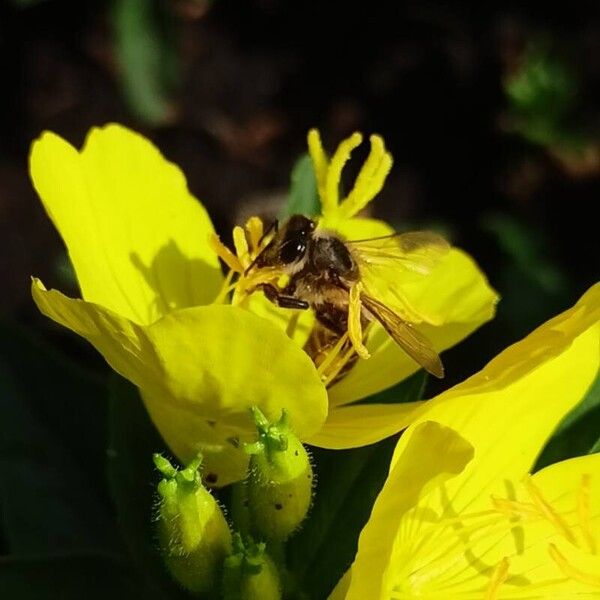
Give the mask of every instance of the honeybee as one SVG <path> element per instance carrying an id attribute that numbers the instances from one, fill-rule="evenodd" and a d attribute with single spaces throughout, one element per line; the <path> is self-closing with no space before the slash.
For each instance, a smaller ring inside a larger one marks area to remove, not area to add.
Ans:
<path id="1" fill-rule="evenodd" d="M 288 276 L 288 282 L 282 289 L 270 283 L 260 285 L 267 298 L 278 307 L 294 309 L 313 309 L 317 323 L 304 347 L 317 366 L 324 360 L 327 353 L 348 331 L 350 289 L 359 281 L 365 283 L 360 295 L 361 307 L 360 317 L 363 331 L 374 320 L 378 321 L 398 345 L 415 361 L 433 375 L 440 378 L 444 375 L 442 361 L 428 340 L 382 299 L 386 294 L 377 292 L 378 271 L 403 268 L 425 276 L 449 249 L 448 243 L 438 235 L 430 232 L 411 232 L 364 240 L 348 241 L 338 234 L 318 227 L 316 222 L 302 215 L 294 215 L 280 228 L 276 228 L 271 240 L 258 255 L 247 271 L 266 268 L 275 269 Z M 353 365 L 351 360 L 345 367 L 344 373 Z"/>

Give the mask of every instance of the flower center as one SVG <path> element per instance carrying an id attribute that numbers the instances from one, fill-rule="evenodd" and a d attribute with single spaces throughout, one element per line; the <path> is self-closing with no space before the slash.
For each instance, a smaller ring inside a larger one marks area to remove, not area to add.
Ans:
<path id="1" fill-rule="evenodd" d="M 229 302 L 233 305 L 246 306 L 250 296 L 266 285 L 282 290 L 290 280 L 282 268 L 268 267 L 252 268 L 257 258 L 273 239 L 276 230 L 265 230 L 262 220 L 257 217 L 251 217 L 243 228 L 237 225 L 233 230 L 233 239 L 234 251 L 230 250 L 215 234 L 208 240 L 212 249 L 228 268 L 223 284 L 214 302 L 219 303 Z M 349 299 L 348 331 L 342 335 L 336 334 L 317 322 L 313 328 L 303 348 L 313 361 L 324 384 L 328 386 L 343 377 L 358 357 L 368 358 L 369 354 L 364 345 L 368 330 L 363 332 L 361 320 L 360 283 L 351 290 Z M 299 311 L 290 309 L 286 332 L 289 337 L 294 336 L 300 315 Z"/>
<path id="2" fill-rule="evenodd" d="M 590 506 L 591 475 L 587 473 L 582 475 L 577 495 L 576 515 L 579 535 L 576 535 L 576 531 L 543 495 L 530 476 L 525 479 L 524 484 L 525 489 L 529 495 L 531 502 L 522 502 L 506 499 L 492 498 L 492 502 L 496 510 L 514 519 L 525 521 L 544 520 L 551 524 L 558 534 L 574 546 L 593 555 L 597 555 L 597 544 L 594 537 L 591 524 L 592 520 Z M 548 546 L 548 553 L 553 561 L 567 578 L 596 587 L 600 587 L 600 576 L 593 574 L 587 573 L 569 563 L 568 559 L 560 552 L 555 544 L 550 542 Z"/>
<path id="3" fill-rule="evenodd" d="M 549 589 L 568 580 L 596 588 L 600 587 L 600 575 L 573 563 L 557 546 L 556 537 L 548 535 L 546 543 L 548 556 L 565 579 L 556 576 L 531 584 L 525 573 L 515 571 L 509 560 L 518 557 L 536 542 L 535 538 L 528 539 L 529 524 L 545 521 L 559 537 L 589 556 L 597 556 L 599 547 L 592 528 L 592 518 L 599 518 L 597 513 L 591 514 L 591 474 L 583 474 L 575 494 L 568 495 L 576 501 L 571 511 L 559 510 L 548 500 L 529 475 L 524 481 L 523 486 L 527 496 L 523 501 L 507 498 L 491 497 L 492 509 L 475 512 L 454 513 L 447 498 L 443 498 L 443 513 L 439 516 L 423 507 L 415 508 L 414 518 L 427 526 L 414 528 L 418 535 L 399 544 L 394 562 L 398 571 L 392 597 L 399 599 L 450 597 L 446 585 L 454 581 L 453 572 L 463 578 L 466 569 L 474 569 L 488 580 L 483 587 L 456 594 L 456 597 L 496 600 L 501 597 L 506 586 L 526 590 L 530 584 L 535 590 Z M 495 564 L 486 561 L 481 555 L 481 548 L 485 552 L 505 538 L 508 532 L 520 540 L 521 548 L 510 551 Z"/>
<path id="4" fill-rule="evenodd" d="M 208 241 L 213 250 L 229 269 L 224 281 L 223 285 L 216 298 L 214 303 L 223 303 L 229 301 L 234 305 L 245 305 L 249 296 L 263 285 L 267 284 L 278 285 L 283 274 L 281 270 L 272 268 L 250 269 L 254 261 L 269 243 L 275 231 L 265 231 L 263 223 L 259 217 L 253 216 L 248 220 L 243 228 L 239 226 L 234 227 L 233 232 L 234 254 L 214 233 Z"/>

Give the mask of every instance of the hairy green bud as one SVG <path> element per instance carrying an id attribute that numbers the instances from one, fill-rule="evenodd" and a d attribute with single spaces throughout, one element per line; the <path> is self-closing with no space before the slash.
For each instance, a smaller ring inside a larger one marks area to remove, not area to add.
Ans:
<path id="1" fill-rule="evenodd" d="M 159 502 L 158 515 L 158 538 L 166 565 L 173 577 L 186 589 L 195 593 L 213 592 L 218 584 L 223 561 L 231 551 L 231 532 L 222 511 L 210 492 L 203 487 L 199 471 L 201 460 L 200 455 L 184 469 L 179 471 L 164 457 L 154 454 L 154 463 L 163 476 L 158 485 Z"/>
<path id="2" fill-rule="evenodd" d="M 250 515 L 248 495 L 247 485 L 245 481 L 235 483 L 231 487 L 231 492 L 230 501 L 228 505 L 230 517 L 232 522 L 233 529 L 244 536 L 251 534 L 252 530 L 251 515 Z"/>
<path id="3" fill-rule="evenodd" d="M 255 443 L 246 445 L 245 449 L 251 455 L 247 491 L 248 508 L 253 528 L 257 534 L 267 539 L 282 541 L 288 538 L 298 527 L 305 518 L 311 504 L 313 491 L 313 472 L 309 457 L 304 447 L 289 427 L 287 415 L 284 411 L 280 420 L 271 425 L 257 408 L 252 408 L 259 435 Z"/>
<path id="4" fill-rule="evenodd" d="M 265 551 L 266 545 L 262 543 L 255 544 L 249 537 L 244 545 L 240 534 L 234 534 L 233 541 L 233 553 L 224 561 L 223 580 L 223 600 L 279 600 L 281 596 L 281 586 L 278 572 L 274 562 Z"/>

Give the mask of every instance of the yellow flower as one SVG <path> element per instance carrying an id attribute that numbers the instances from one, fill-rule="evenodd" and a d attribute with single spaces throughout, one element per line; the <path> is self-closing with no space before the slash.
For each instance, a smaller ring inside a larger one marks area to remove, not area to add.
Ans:
<path id="1" fill-rule="evenodd" d="M 600 598 L 600 453 L 577 458 L 550 466 L 532 475 L 528 474 L 539 452 L 561 419 L 578 403 L 598 375 L 600 364 L 600 284 L 596 284 L 569 310 L 546 323 L 522 341 L 507 349 L 477 374 L 427 403 L 397 445 L 387 480 L 374 505 L 371 517 L 361 533 L 354 565 L 335 590 L 332 599 L 473 599 Z"/>
<path id="2" fill-rule="evenodd" d="M 205 471 L 220 485 L 243 478 L 248 459 L 237 443 L 254 439 L 255 427 L 248 408 L 256 404 L 269 419 L 276 420 L 286 407 L 295 431 L 303 439 L 320 430 L 327 411 L 326 392 L 309 357 L 276 326 L 244 309 L 213 303 L 224 282 L 217 259 L 207 241 L 214 232 L 206 211 L 189 192 L 181 170 L 165 160 L 150 142 L 117 124 L 90 131 L 81 153 L 53 133 L 45 133 L 32 146 L 30 161 L 31 177 L 48 213 L 65 242 L 78 279 L 83 300 L 69 298 L 54 290 L 48 292 L 38 279 L 31 284 L 34 300 L 44 314 L 90 341 L 115 370 L 138 386 L 152 419 L 169 446 L 185 464 L 201 450 L 205 460 Z"/>
<path id="3" fill-rule="evenodd" d="M 301 348 L 314 322 L 309 310 L 299 314 L 272 306 L 261 293 L 249 295 L 243 285 L 259 283 L 244 280 L 244 273 L 265 243 L 262 221 L 255 217 L 233 231 L 235 254 L 219 243 L 205 209 L 188 192 L 183 174 L 142 137 L 116 124 L 90 131 L 81 153 L 53 133 L 45 133 L 32 146 L 30 165 L 32 179 L 46 209 L 65 242 L 80 285 L 82 300 L 71 299 L 54 290 L 47 291 L 40 281 L 33 280 L 32 294 L 41 312 L 90 341 L 115 370 L 138 386 L 150 415 L 168 445 L 184 464 L 201 452 L 210 478 L 222 486 L 243 477 L 248 458 L 237 446 L 255 435 L 248 408 L 256 404 L 270 420 L 276 420 L 285 406 L 296 434 L 304 441 L 325 447 L 342 448 L 364 445 L 391 435 L 410 423 L 419 404 L 344 406 L 399 382 L 419 367 L 379 328 L 373 328 L 366 346 L 372 358 L 360 361 L 343 380 L 326 390 L 318 371 Z M 417 324 L 439 352 L 456 343 L 493 316 L 496 295 L 468 255 L 454 249 L 428 277 L 402 280 L 402 292 Z M 347 198 L 339 202 L 338 191 L 342 167 L 360 138 L 358 133 L 342 143 L 329 162 L 314 130 L 308 137 L 323 205 L 322 224 L 355 239 L 391 232 L 388 224 L 354 216 L 380 191 L 392 161 L 378 135 L 371 138 L 372 150 Z M 217 253 L 231 269 L 225 278 L 221 273 Z M 268 282 L 274 273 L 259 273 Z"/>

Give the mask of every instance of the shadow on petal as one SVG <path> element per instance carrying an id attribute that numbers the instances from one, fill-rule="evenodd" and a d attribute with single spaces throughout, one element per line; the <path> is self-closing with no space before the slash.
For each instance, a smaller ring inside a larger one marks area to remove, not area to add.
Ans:
<path id="1" fill-rule="evenodd" d="M 223 280 L 222 272 L 220 268 L 200 258 L 191 258 L 182 252 L 176 241 L 172 239 L 160 248 L 150 263 L 146 264 L 137 252 L 130 253 L 130 258 L 133 265 L 141 274 L 149 287 L 154 293 L 153 307 L 157 316 L 162 315 L 177 309 L 209 304 L 213 301 L 219 290 Z"/>

